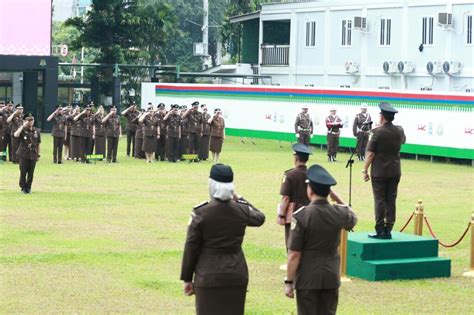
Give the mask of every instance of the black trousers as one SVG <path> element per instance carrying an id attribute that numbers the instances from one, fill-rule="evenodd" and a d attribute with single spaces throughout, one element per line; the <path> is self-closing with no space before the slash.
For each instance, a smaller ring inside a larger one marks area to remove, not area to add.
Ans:
<path id="1" fill-rule="evenodd" d="M 161 134 L 159 139 L 156 140 L 156 146 L 155 155 L 155 159 L 158 160 L 164 161 L 166 158 L 166 135 L 162 134 Z"/>
<path id="2" fill-rule="evenodd" d="M 203 160 L 207 160 L 209 158 L 210 140 L 210 135 L 203 135 L 200 139 L 199 155 L 199 159 Z"/>
<path id="3" fill-rule="evenodd" d="M 189 153 L 192 154 L 197 154 L 199 153 L 200 137 L 197 133 L 189 133 L 189 144 L 188 142 L 189 148 Z"/>
<path id="4" fill-rule="evenodd" d="M 327 136 L 327 144 L 328 150 L 327 155 L 336 157 L 337 155 L 338 150 L 339 146 L 339 134 L 334 134 L 328 133 Z"/>
<path id="5" fill-rule="evenodd" d="M 113 161 L 113 162 L 117 161 L 117 151 L 119 138 L 117 137 L 107 137 L 107 161 Z"/>
<path id="6" fill-rule="evenodd" d="M 338 289 L 322 289 L 320 290 L 297 290 L 296 293 L 297 307 L 298 315 L 323 315 L 336 314 L 338 302 Z"/>
<path id="7" fill-rule="evenodd" d="M 2 151 L 8 151 L 8 157 L 9 161 L 12 161 L 12 142 L 11 144 L 12 139 L 10 133 L 6 133 L 3 138 Z M 5 159 L 6 161 L 6 156 Z"/>
<path id="8" fill-rule="evenodd" d="M 229 315 L 244 315 L 247 286 L 238 286 L 236 287 L 217 287 L 207 288 L 195 287 L 196 298 L 195 299 L 196 315 L 220 315 L 224 314 Z"/>
<path id="9" fill-rule="evenodd" d="M 82 142 L 81 159 L 82 161 L 86 161 L 86 155 L 88 155 L 92 154 L 93 150 L 93 139 L 88 137 L 82 137 Z"/>
<path id="10" fill-rule="evenodd" d="M 57 161 L 62 161 L 62 155 L 64 142 L 64 138 L 62 137 L 53 137 L 53 159 L 54 163 L 59 162 Z"/>
<path id="11" fill-rule="evenodd" d="M 366 147 L 368 143 L 369 134 L 364 132 L 359 132 L 357 135 L 357 139 L 356 154 L 359 156 L 365 156 L 366 148 Z"/>
<path id="12" fill-rule="evenodd" d="M 13 137 L 15 136 L 11 135 L 11 152 L 10 161 L 15 162 L 19 162 L 19 158 L 16 153 L 17 150 L 19 146 L 20 141 L 18 137 Z"/>
<path id="13" fill-rule="evenodd" d="M 183 154 L 188 154 L 189 152 L 189 144 L 188 137 L 187 135 L 185 136 L 181 136 L 179 143 L 180 149 L 179 148 L 179 153 L 180 159 Z"/>
<path id="14" fill-rule="evenodd" d="M 27 190 L 31 189 L 35 167 L 37 161 L 24 158 L 20 158 L 19 161 L 20 174 L 19 185 L 22 190 L 29 189 Z"/>
<path id="15" fill-rule="evenodd" d="M 307 132 L 299 132 L 298 144 L 299 143 L 300 143 L 304 144 L 308 146 L 310 145 L 310 134 Z"/>
<path id="16" fill-rule="evenodd" d="M 168 147 L 170 158 L 170 160 L 174 162 L 180 159 L 180 138 L 178 137 L 168 137 Z"/>
<path id="17" fill-rule="evenodd" d="M 127 138 L 126 153 L 129 157 L 131 152 L 133 156 L 134 155 L 135 149 L 135 137 L 136 131 L 127 130 Z"/>
<path id="18" fill-rule="evenodd" d="M 386 227 L 390 232 L 396 220 L 396 202 L 399 180 L 400 182 L 400 176 L 395 178 L 372 178 L 371 180 L 374 198 L 375 218 L 376 223 L 375 227 L 377 231 L 381 231 L 382 228 Z"/>

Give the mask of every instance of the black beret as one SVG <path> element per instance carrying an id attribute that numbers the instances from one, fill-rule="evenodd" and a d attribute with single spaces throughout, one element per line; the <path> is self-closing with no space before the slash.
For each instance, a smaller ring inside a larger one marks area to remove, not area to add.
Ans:
<path id="1" fill-rule="evenodd" d="M 309 182 L 317 185 L 326 186 L 332 186 L 337 184 L 336 180 L 330 175 L 328 171 L 321 166 L 316 164 L 310 167 L 307 172 L 307 183 L 309 180 Z"/>
<path id="2" fill-rule="evenodd" d="M 165 108 L 165 104 L 163 103 L 158 103 L 160 104 L 156 107 L 159 109 L 164 109 Z"/>
<path id="3" fill-rule="evenodd" d="M 230 166 L 218 163 L 218 164 L 213 165 L 210 172 L 210 178 L 214 180 L 219 182 L 228 183 L 233 182 L 233 172 L 231 167 Z"/>
<path id="4" fill-rule="evenodd" d="M 29 112 L 27 113 L 23 116 L 24 121 L 25 120 L 33 120 L 34 118 L 33 114 L 31 112 Z"/>
<path id="5" fill-rule="evenodd" d="M 294 154 L 305 154 L 309 155 L 312 154 L 312 151 L 310 147 L 305 145 L 301 143 L 296 143 L 292 145 L 292 148 L 294 152 Z"/>
<path id="6" fill-rule="evenodd" d="M 386 102 L 381 102 L 379 105 L 381 112 L 389 113 L 393 114 L 398 113 L 398 109 L 397 111 L 390 103 Z"/>
<path id="7" fill-rule="evenodd" d="M 199 102 L 197 101 L 196 101 L 191 104 L 194 108 L 194 106 L 199 106 Z"/>
<path id="8" fill-rule="evenodd" d="M 181 108 L 179 109 L 187 109 L 187 105 L 183 105 L 179 107 Z"/>
<path id="9" fill-rule="evenodd" d="M 179 107 L 179 105 L 177 104 L 172 104 L 171 107 L 173 109 L 178 109 Z"/>
<path id="10" fill-rule="evenodd" d="M 204 104 L 201 104 L 200 107 L 202 108 L 208 105 Z"/>
<path id="11" fill-rule="evenodd" d="M 214 111 L 214 113 L 221 112 L 221 109 L 220 108 L 216 108 Z"/>

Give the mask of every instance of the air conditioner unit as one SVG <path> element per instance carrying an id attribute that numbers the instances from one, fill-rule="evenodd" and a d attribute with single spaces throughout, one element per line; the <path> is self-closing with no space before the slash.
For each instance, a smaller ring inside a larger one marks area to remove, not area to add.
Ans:
<path id="1" fill-rule="evenodd" d="M 351 61 L 347 61 L 345 64 L 345 72 L 348 74 L 354 74 L 359 72 L 359 67 L 360 69 L 359 63 Z"/>
<path id="2" fill-rule="evenodd" d="M 441 12 L 439 13 L 438 14 L 438 24 L 448 28 L 451 28 L 453 25 L 453 17 L 451 13 Z"/>
<path id="3" fill-rule="evenodd" d="M 355 18 L 354 16 L 354 29 L 362 30 L 366 30 L 367 28 L 367 19 L 364 17 L 360 17 L 356 16 Z"/>
<path id="4" fill-rule="evenodd" d="M 426 69 L 429 74 L 433 75 L 442 74 L 443 72 L 443 67 L 442 62 L 438 61 L 429 61 L 426 66 Z"/>
<path id="5" fill-rule="evenodd" d="M 393 74 L 398 72 L 398 67 L 397 62 L 393 61 L 385 61 L 383 64 L 383 70 L 385 74 Z"/>
<path id="6" fill-rule="evenodd" d="M 399 72 L 405 74 L 411 73 L 414 72 L 415 68 L 415 66 L 412 62 L 408 61 L 400 61 L 397 66 Z"/>
<path id="7" fill-rule="evenodd" d="M 443 69 L 444 73 L 452 75 L 452 74 L 456 74 L 460 72 L 462 68 L 462 63 L 457 61 L 447 61 L 443 63 Z"/>

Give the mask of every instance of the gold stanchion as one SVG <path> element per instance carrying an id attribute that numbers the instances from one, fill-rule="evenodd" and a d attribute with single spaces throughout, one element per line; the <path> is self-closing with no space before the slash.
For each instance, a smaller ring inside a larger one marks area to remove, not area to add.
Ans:
<path id="1" fill-rule="evenodd" d="M 418 200 L 415 211 L 414 216 L 414 234 L 417 235 L 422 236 L 423 232 L 424 212 L 424 207 L 421 200 Z"/>
<path id="2" fill-rule="evenodd" d="M 470 265 L 470 270 L 464 273 L 463 276 L 468 277 L 474 277 L 474 211 L 471 216 L 471 222 L 470 226 L 471 232 L 471 246 Z"/>
<path id="3" fill-rule="evenodd" d="M 340 278 L 341 282 L 351 282 L 351 279 L 347 277 L 346 271 L 347 269 L 347 249 L 348 235 L 348 231 L 342 228 L 341 232 L 341 236 L 339 249 L 340 253 Z"/>

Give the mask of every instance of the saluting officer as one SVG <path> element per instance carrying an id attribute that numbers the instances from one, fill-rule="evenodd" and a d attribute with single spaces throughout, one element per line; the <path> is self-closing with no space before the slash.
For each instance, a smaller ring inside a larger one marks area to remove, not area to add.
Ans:
<path id="1" fill-rule="evenodd" d="M 281 200 L 278 209 L 278 224 L 285 226 L 285 246 L 288 251 L 288 243 L 291 219 L 294 211 L 295 211 L 301 207 L 309 204 L 309 200 L 307 194 L 306 174 L 307 170 L 306 164 L 312 152 L 309 147 L 301 143 L 297 143 L 292 146 L 293 150 L 294 162 L 295 167 L 285 172 L 280 190 Z"/>
<path id="2" fill-rule="evenodd" d="M 353 135 L 357 138 L 356 153 L 360 161 L 363 161 L 365 157 L 365 153 L 370 131 L 372 127 L 372 122 L 371 117 L 369 113 L 367 113 L 367 104 L 362 102 L 361 108 L 361 112 L 357 114 L 354 120 L 353 127 Z"/>
<path id="3" fill-rule="evenodd" d="M 109 113 L 102 121 L 105 125 L 107 138 L 107 162 L 117 163 L 117 152 L 119 139 L 121 136 L 122 131 L 119 116 L 116 114 L 117 110 L 115 106 L 111 106 Z"/>
<path id="4" fill-rule="evenodd" d="M 4 144 L 5 146 L 4 139 L 4 130 L 6 126 L 6 118 L 4 115 L 5 103 L 2 101 L 0 101 L 0 152 L 5 152 L 5 149 Z M 6 156 L 5 156 L 1 158 L 5 161 L 6 160 Z"/>
<path id="5" fill-rule="evenodd" d="M 208 108 L 205 104 L 201 104 L 202 116 L 202 135 L 199 148 L 199 159 L 206 161 L 209 157 L 210 141 L 211 128 L 211 124 L 209 122 L 210 118 L 211 120 L 211 116 L 208 112 Z"/>
<path id="6" fill-rule="evenodd" d="M 330 111 L 330 115 L 326 118 L 325 122 L 328 130 L 327 135 L 327 147 L 328 151 L 327 153 L 329 162 L 336 162 L 336 158 L 339 146 L 339 142 L 340 130 L 343 126 L 342 119 L 336 115 L 336 109 L 332 108 Z"/>
<path id="7" fill-rule="evenodd" d="M 222 116 L 222 112 L 218 107 L 214 111 L 214 116 L 209 119 L 208 122 L 211 126 L 211 131 L 210 150 L 212 153 L 212 157 L 214 162 L 219 162 L 220 154 L 222 150 L 223 143 L 225 139 L 225 121 Z"/>
<path id="8" fill-rule="evenodd" d="M 68 121 L 70 121 L 70 130 L 71 135 L 70 142 L 70 156 L 73 160 L 77 161 L 81 158 L 82 154 L 82 136 L 81 138 L 82 132 L 82 126 L 81 121 L 76 120 L 75 118 L 81 111 L 80 107 L 76 107 L 72 112 L 70 116 L 67 117 Z"/>
<path id="9" fill-rule="evenodd" d="M 57 108 L 47 119 L 47 121 L 52 121 L 53 123 L 52 131 L 53 141 L 53 163 L 62 164 L 62 154 L 64 142 L 66 135 L 66 117 L 64 114 L 64 110 L 59 104 Z"/>
<path id="10" fill-rule="evenodd" d="M 301 208 L 294 213 L 291 224 L 287 270 L 287 276 L 285 282 L 285 295 L 294 298 L 294 289 L 296 289 L 297 309 L 299 315 L 314 314 L 336 314 L 340 281 L 340 260 L 339 249 L 341 229 L 351 230 L 357 222 L 357 218 L 350 208 L 344 205 L 331 205 L 327 198 L 336 182 L 334 178 L 322 167 L 318 165 L 313 165 L 307 170 L 308 184 L 307 193 L 311 203 L 307 206 Z M 339 198 L 339 204 L 343 202 Z"/>
<path id="11" fill-rule="evenodd" d="M 79 132 L 81 140 L 80 141 L 80 155 L 82 163 L 91 163 L 87 160 L 86 156 L 92 153 L 93 145 L 92 141 L 94 124 L 92 112 L 92 107 L 88 104 L 83 111 L 74 117 L 74 121 L 79 122 Z"/>
<path id="12" fill-rule="evenodd" d="M 11 157 L 11 161 L 16 164 L 20 161 L 16 154 L 20 142 L 19 138 L 14 136 L 15 132 L 23 125 L 23 107 L 21 104 L 17 104 L 15 108 L 15 111 L 7 118 L 7 122 L 10 123 L 10 129 L 11 127 L 10 133 L 12 141 L 11 148 L 12 152 Z"/>
<path id="13" fill-rule="evenodd" d="M 368 237 L 384 239 L 391 239 L 391 231 L 396 219 L 396 202 L 398 186 L 401 175 L 400 152 L 401 145 L 405 143 L 406 139 L 403 128 L 392 123 L 394 119 L 395 115 L 398 111 L 390 104 L 386 102 L 379 103 L 380 113 L 379 120 L 380 124 L 372 130 L 372 135 L 367 146 L 366 159 L 364 165 L 363 178 L 366 182 L 371 180 L 374 198 L 375 216 L 375 234 L 370 234 Z M 369 177 L 368 170 L 369 166 L 371 168 Z"/>
<path id="14" fill-rule="evenodd" d="M 165 115 L 164 120 L 166 121 L 167 129 L 166 133 L 168 138 L 168 142 L 167 146 L 169 151 L 170 158 L 170 162 L 176 162 L 180 159 L 179 150 L 180 148 L 179 143 L 181 135 L 181 117 L 178 111 L 180 105 L 173 104 L 170 111 Z"/>
<path id="15" fill-rule="evenodd" d="M 139 121 L 141 117 L 147 113 L 142 109 L 141 108 L 139 116 L 134 119 L 133 122 L 137 127 L 137 130 L 135 136 L 135 149 L 134 154 L 135 158 L 139 159 L 143 159 L 145 158 L 145 154 L 143 150 L 143 140 L 144 138 L 143 123 Z"/>
<path id="16" fill-rule="evenodd" d="M 166 115 L 166 109 L 165 104 L 161 103 L 157 106 L 158 113 L 157 111 L 156 117 L 159 125 L 160 133 L 160 139 L 159 137 L 156 141 L 155 160 L 165 161 L 166 159 L 166 140 L 167 136 L 166 131 L 166 122 L 164 119 Z"/>
<path id="17" fill-rule="evenodd" d="M 4 152 L 8 151 L 8 157 L 9 161 L 12 161 L 12 143 L 11 124 L 12 123 L 8 122 L 8 119 L 13 112 L 14 111 L 12 102 L 8 102 L 6 106 L 3 109 L 3 142 L 2 151 Z M 8 159 L 4 156 L 4 160 Z"/>
<path id="18" fill-rule="evenodd" d="M 40 156 L 40 149 L 41 137 L 40 130 L 34 126 L 34 119 L 33 114 L 29 113 L 21 118 L 25 120 L 22 125 L 14 132 L 14 137 L 19 140 L 19 146 L 16 153 L 19 159 L 20 177 L 19 184 L 22 193 L 27 194 L 31 193 L 31 190 L 36 163 Z"/>
<path id="19" fill-rule="evenodd" d="M 102 155 L 104 158 L 106 155 L 106 131 L 105 124 L 101 122 L 104 119 L 105 115 L 105 111 L 103 105 L 100 105 L 97 112 L 94 116 L 94 133 L 93 137 L 95 140 L 95 154 L 98 155 Z"/>
<path id="20" fill-rule="evenodd" d="M 152 104 L 148 108 L 146 113 L 140 116 L 139 122 L 143 123 L 143 131 L 144 135 L 142 148 L 145 153 L 147 163 L 152 163 L 153 161 L 156 148 L 156 142 L 160 136 L 160 132 L 159 123 L 154 113 Z"/>
<path id="21" fill-rule="evenodd" d="M 199 102 L 196 101 L 192 103 L 192 108 L 188 109 L 184 116 L 184 117 L 188 118 L 188 128 L 189 150 L 189 154 L 198 154 L 199 152 L 200 137 L 202 136 L 202 125 L 203 121 L 202 119 L 202 115 L 199 111 Z"/>
<path id="22" fill-rule="evenodd" d="M 64 156 L 66 160 L 70 160 L 71 158 L 71 121 L 69 118 L 73 111 L 72 105 L 68 104 L 65 108 L 64 113 L 64 115 L 66 119 L 66 136 L 64 140 Z"/>
<path id="23" fill-rule="evenodd" d="M 180 280 L 184 281 L 184 295 L 196 294 L 196 311 L 197 315 L 208 314 L 244 314 L 245 301 L 248 282 L 248 269 L 242 249 L 242 244 L 245 232 L 247 226 L 261 226 L 265 220 L 264 214 L 244 199 L 236 194 L 233 183 L 234 174 L 230 166 L 219 164 L 214 164 L 211 169 L 209 181 L 209 191 L 211 200 L 194 207 L 191 214 L 183 256 Z"/>
<path id="24" fill-rule="evenodd" d="M 302 112 L 297 115 L 295 123 L 295 134 L 298 140 L 298 142 L 304 144 L 308 146 L 310 145 L 310 138 L 312 137 L 313 133 L 313 123 L 310 116 L 308 112 L 308 108 L 309 107 L 306 106 L 302 107 Z"/>
<path id="25" fill-rule="evenodd" d="M 187 106 L 183 104 L 180 108 L 181 124 L 181 134 L 179 148 L 180 146 L 179 151 L 180 160 L 183 154 L 188 154 L 189 152 L 189 142 L 188 135 L 189 137 L 188 130 L 188 118 L 183 115 L 187 112 Z"/>
<path id="26" fill-rule="evenodd" d="M 130 157 L 130 151 L 134 156 L 135 146 L 135 137 L 137 129 L 137 124 L 134 123 L 134 120 L 139 116 L 139 112 L 136 108 L 136 104 L 134 101 L 130 106 L 121 113 L 127 119 L 126 128 L 127 134 L 127 138 L 126 153 L 127 157 Z"/>

